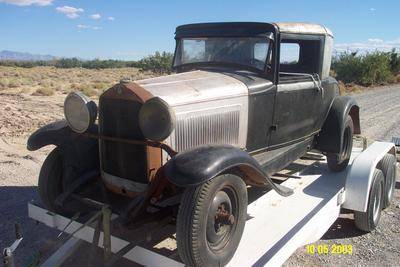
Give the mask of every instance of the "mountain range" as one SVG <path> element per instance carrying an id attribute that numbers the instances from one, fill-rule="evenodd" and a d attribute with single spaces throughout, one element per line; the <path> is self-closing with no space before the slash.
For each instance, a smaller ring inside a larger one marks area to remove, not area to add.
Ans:
<path id="1" fill-rule="evenodd" d="M 25 52 L 17 52 L 13 51 L 3 50 L 4 51 L 0 51 L 0 61 L 2 60 L 21 61 L 49 61 L 55 59 L 56 57 L 49 55 L 43 55 L 33 54 Z"/>

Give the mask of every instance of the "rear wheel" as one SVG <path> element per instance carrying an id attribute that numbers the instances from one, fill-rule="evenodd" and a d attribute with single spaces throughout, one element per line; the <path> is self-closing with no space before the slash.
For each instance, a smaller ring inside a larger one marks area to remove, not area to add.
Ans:
<path id="1" fill-rule="evenodd" d="M 383 158 L 378 165 L 378 167 L 382 172 L 385 178 L 385 183 L 384 181 L 385 186 L 383 200 L 383 208 L 387 208 L 389 206 L 394 194 L 395 185 L 396 179 L 396 158 L 394 155 L 390 154 L 386 154 Z"/>
<path id="2" fill-rule="evenodd" d="M 370 189 L 366 212 L 354 211 L 354 218 L 356 227 L 364 231 L 369 232 L 375 229 L 378 224 L 380 219 L 383 201 L 384 189 L 384 176 L 381 170 L 375 169 L 374 171 L 372 184 Z"/>
<path id="3" fill-rule="evenodd" d="M 240 241 L 244 228 L 247 211 L 247 192 L 246 185 L 240 177 L 230 174 L 226 174 L 214 178 L 206 183 L 193 187 L 187 188 L 184 193 L 181 202 L 178 214 L 177 223 L 177 242 L 179 255 L 185 264 L 189 266 L 222 266 L 228 263 L 233 256 Z"/>
<path id="4" fill-rule="evenodd" d="M 353 144 L 353 137 L 354 127 L 353 122 L 351 116 L 347 115 L 347 117 L 344 128 L 343 139 L 342 146 L 339 154 L 335 153 L 327 153 L 327 163 L 330 170 L 335 172 L 339 172 L 345 169 L 347 166 L 349 162 L 352 150 Z"/>

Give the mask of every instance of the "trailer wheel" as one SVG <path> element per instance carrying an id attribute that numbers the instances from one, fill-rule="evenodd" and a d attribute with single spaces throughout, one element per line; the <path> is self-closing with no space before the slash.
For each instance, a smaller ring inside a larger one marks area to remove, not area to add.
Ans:
<path id="1" fill-rule="evenodd" d="M 394 155 L 390 154 L 386 154 L 383 158 L 378 165 L 378 168 L 383 172 L 385 179 L 384 185 L 385 183 L 385 185 L 383 201 L 383 209 L 387 208 L 389 206 L 394 194 L 395 185 L 396 181 L 396 158 Z"/>
<path id="2" fill-rule="evenodd" d="M 189 266 L 223 266 L 233 257 L 241 238 L 244 228 L 247 211 L 247 191 L 245 183 L 240 177 L 229 174 L 225 174 L 216 177 L 205 183 L 194 187 L 186 188 L 181 201 L 177 219 L 177 243 L 179 255 L 184 263 Z"/>
<path id="3" fill-rule="evenodd" d="M 58 213 L 63 214 L 68 213 L 60 207 L 55 204 L 55 199 L 61 194 L 63 189 L 62 180 L 62 155 L 59 149 L 55 147 L 55 149 L 51 151 L 45 160 L 41 168 L 38 181 L 38 187 L 39 195 L 43 205 L 49 210 Z"/>
<path id="4" fill-rule="evenodd" d="M 349 162 L 352 151 L 353 143 L 353 138 L 354 128 L 353 121 L 351 117 L 352 116 L 347 115 L 347 117 L 344 129 L 342 146 L 339 154 L 335 153 L 327 153 L 327 161 L 328 167 L 331 171 L 335 172 L 339 172 L 345 169 L 347 166 Z"/>
<path id="5" fill-rule="evenodd" d="M 369 197 L 367 205 L 367 209 L 366 212 L 354 211 L 354 218 L 356 227 L 364 231 L 369 232 L 375 229 L 378 224 L 380 219 L 383 201 L 384 189 L 384 176 L 381 170 L 375 169 L 374 171 L 372 184 L 370 190 Z"/>

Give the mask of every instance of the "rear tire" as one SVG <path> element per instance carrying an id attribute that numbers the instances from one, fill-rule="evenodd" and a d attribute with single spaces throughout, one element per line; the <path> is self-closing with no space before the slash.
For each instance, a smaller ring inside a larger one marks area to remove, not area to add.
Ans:
<path id="1" fill-rule="evenodd" d="M 180 257 L 187 266 L 223 266 L 228 263 L 234 254 L 240 241 L 243 231 L 247 213 L 247 191 L 245 183 L 240 177 L 229 174 L 225 174 L 216 177 L 205 183 L 194 187 L 186 188 L 181 201 L 177 219 L 177 244 Z"/>
<path id="2" fill-rule="evenodd" d="M 393 198 L 396 180 L 396 158 L 394 155 L 390 154 L 386 154 L 380 162 L 379 161 L 378 167 L 382 172 L 385 178 L 385 185 L 383 201 L 383 209 L 387 208 L 390 204 L 390 203 Z"/>
<path id="3" fill-rule="evenodd" d="M 61 151 L 57 147 L 51 151 L 45 160 L 41 168 L 38 181 L 38 188 L 39 194 L 41 201 L 45 208 L 53 212 L 61 214 L 65 214 L 68 212 L 54 203 L 56 199 L 63 191 L 63 183 L 62 174 L 63 164 Z"/>
<path id="4" fill-rule="evenodd" d="M 354 211 L 354 218 L 356 227 L 363 231 L 370 232 L 376 228 L 378 224 L 380 219 L 383 201 L 384 189 L 384 176 L 381 170 L 375 169 L 374 171 L 372 184 L 370 190 L 367 206 L 366 212 Z"/>
<path id="5" fill-rule="evenodd" d="M 335 172 L 339 172 L 345 169 L 347 166 L 349 162 L 352 150 L 353 144 L 353 137 L 354 127 L 353 122 L 351 116 L 347 115 L 346 121 L 345 123 L 343 137 L 343 141 L 341 149 L 339 154 L 335 153 L 327 153 L 327 161 L 328 167 L 331 171 Z"/>

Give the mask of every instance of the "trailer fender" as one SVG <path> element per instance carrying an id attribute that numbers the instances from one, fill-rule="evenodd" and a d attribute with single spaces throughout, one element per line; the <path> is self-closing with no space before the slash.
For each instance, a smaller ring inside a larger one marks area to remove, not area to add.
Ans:
<path id="1" fill-rule="evenodd" d="M 204 145 L 179 153 L 167 162 L 165 166 L 165 173 L 171 183 L 181 187 L 194 186 L 201 184 L 217 176 L 222 173 L 233 172 L 238 175 L 248 183 L 263 186 L 269 186 L 281 195 L 286 196 L 290 195 L 294 192 L 290 189 L 274 183 L 270 177 L 264 172 L 256 160 L 244 151 L 229 145 Z"/>
<path id="2" fill-rule="evenodd" d="M 340 96 L 335 98 L 332 104 L 327 117 L 316 140 L 316 148 L 324 152 L 335 153 L 341 153 L 340 149 L 342 146 L 344 130 L 344 126 L 346 121 L 347 115 L 350 115 L 353 121 L 354 127 L 354 134 L 361 134 L 359 112 L 359 107 L 357 103 L 353 97 L 349 96 Z"/>
<path id="3" fill-rule="evenodd" d="M 351 165 L 350 169 L 347 173 L 345 187 L 345 200 L 343 204 L 343 208 L 362 212 L 366 212 L 367 208 L 370 190 L 372 183 L 374 171 L 378 164 L 387 153 L 395 155 L 395 147 L 393 143 L 385 142 L 378 142 L 376 141 L 356 157 Z"/>

